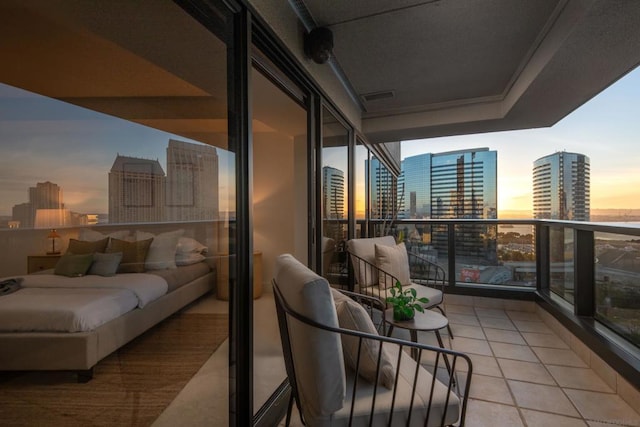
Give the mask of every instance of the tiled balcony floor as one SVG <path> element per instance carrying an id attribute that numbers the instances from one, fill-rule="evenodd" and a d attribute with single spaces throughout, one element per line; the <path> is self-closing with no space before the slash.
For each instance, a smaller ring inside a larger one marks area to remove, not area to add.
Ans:
<path id="1" fill-rule="evenodd" d="M 492 308 L 483 308 L 466 305 L 447 304 L 446 309 L 455 339 L 449 341 L 454 349 L 468 354 L 472 360 L 474 372 L 472 380 L 466 420 L 466 425 L 471 427 L 486 426 L 505 426 L 509 427 L 530 426 L 579 427 L 640 426 L 640 415 L 626 402 L 571 349 L 567 341 L 554 332 L 535 311 L 516 311 Z M 421 342 L 437 345 L 433 332 L 422 332 L 418 338 Z M 301 425 L 297 412 L 293 417 L 292 425 Z M 523 309 L 536 310 L 535 305 L 522 305 Z M 403 331 L 396 329 L 393 334 L 403 338 Z M 447 341 L 444 329 L 443 336 Z"/>

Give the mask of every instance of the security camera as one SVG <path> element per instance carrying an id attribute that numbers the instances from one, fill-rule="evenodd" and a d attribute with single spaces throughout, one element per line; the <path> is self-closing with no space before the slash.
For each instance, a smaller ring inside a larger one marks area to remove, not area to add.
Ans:
<path id="1" fill-rule="evenodd" d="M 333 45 L 333 34 L 327 27 L 317 27 L 305 35 L 304 42 L 304 48 L 305 54 L 318 64 L 322 64 L 328 61 L 332 53 Z"/>

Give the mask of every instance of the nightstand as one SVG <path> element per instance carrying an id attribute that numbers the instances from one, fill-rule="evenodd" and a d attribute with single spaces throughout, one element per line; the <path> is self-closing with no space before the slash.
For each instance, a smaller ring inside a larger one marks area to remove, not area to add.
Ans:
<path id="1" fill-rule="evenodd" d="M 27 255 L 27 270 L 28 274 L 34 273 L 40 271 L 54 268 L 61 256 L 61 254 L 46 254 L 42 255 Z"/>

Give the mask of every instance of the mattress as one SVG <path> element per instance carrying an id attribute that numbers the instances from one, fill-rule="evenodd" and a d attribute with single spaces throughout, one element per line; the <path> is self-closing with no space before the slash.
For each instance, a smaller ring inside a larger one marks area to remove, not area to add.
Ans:
<path id="1" fill-rule="evenodd" d="M 109 277 L 90 275 L 79 277 L 69 277 L 52 274 L 38 274 L 24 276 L 19 291 L 0 297 L 0 332 L 85 332 L 93 330 L 105 323 L 137 308 L 142 308 L 164 295 L 175 290 L 196 279 L 209 273 L 211 269 L 207 263 L 201 262 L 193 265 L 179 267 L 175 269 L 149 271 L 145 273 L 135 273 L 119 274 Z"/>
<path id="2" fill-rule="evenodd" d="M 171 292 L 190 282 L 199 277 L 203 276 L 211 271 L 211 267 L 205 262 L 200 262 L 186 266 L 180 266 L 174 269 L 156 270 L 147 271 L 146 273 L 159 276 L 166 280 L 168 287 L 168 292 Z"/>
<path id="3" fill-rule="evenodd" d="M 125 289 L 91 288 L 24 288 L 0 299 L 0 332 L 79 332 L 92 330 L 103 324 L 136 308 L 139 301 L 133 292 Z"/>
<path id="4" fill-rule="evenodd" d="M 92 275 L 77 277 L 69 277 L 51 274 L 26 275 L 21 282 L 21 289 L 8 295 L 0 296 L 0 332 L 82 332 L 89 331 L 134 309 L 144 307 L 167 293 L 168 287 L 166 280 L 156 275 L 141 273 L 137 274 L 129 273 L 107 277 Z"/>

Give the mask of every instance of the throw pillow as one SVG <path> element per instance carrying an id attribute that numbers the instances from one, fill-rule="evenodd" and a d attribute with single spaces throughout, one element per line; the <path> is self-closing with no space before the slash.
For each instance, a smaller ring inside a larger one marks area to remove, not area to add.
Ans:
<path id="1" fill-rule="evenodd" d="M 74 239 L 70 239 L 68 248 L 66 253 L 77 254 L 92 254 L 97 252 L 104 253 L 110 238 L 107 237 L 101 240 L 91 241 L 87 241 Z"/>
<path id="2" fill-rule="evenodd" d="M 176 253 L 207 253 L 208 249 L 207 246 L 202 245 L 201 243 L 194 239 L 189 237 L 180 237 L 179 241 L 177 246 Z"/>
<path id="3" fill-rule="evenodd" d="M 110 276 L 114 276 L 117 272 L 119 266 L 123 255 L 121 251 L 116 253 L 97 253 L 93 254 L 93 263 L 89 269 L 87 274 L 91 275 Z"/>
<path id="4" fill-rule="evenodd" d="M 72 254 L 68 253 L 63 255 L 62 255 L 56 264 L 54 272 L 57 275 L 61 275 L 71 277 L 77 277 L 84 276 L 89 269 L 93 261 L 93 254 Z"/>
<path id="5" fill-rule="evenodd" d="M 176 253 L 175 260 L 175 264 L 178 266 L 184 266 L 198 263 L 206 259 L 206 257 L 200 253 Z"/>
<path id="6" fill-rule="evenodd" d="M 184 233 L 184 230 L 180 229 L 174 231 L 166 232 L 155 235 L 151 233 L 140 231 L 136 231 L 135 236 L 136 240 L 140 240 L 153 238 L 145 263 L 145 270 L 176 269 L 175 259 L 178 242 L 180 238 Z"/>
<path id="7" fill-rule="evenodd" d="M 336 309 L 339 326 L 343 328 L 378 335 L 372 320 L 362 306 L 349 298 L 338 303 Z M 360 351 L 359 375 L 372 383 L 376 383 L 376 372 L 380 342 L 369 339 L 363 339 Z M 382 351 L 380 355 L 380 364 L 379 383 L 389 389 L 393 388 L 396 372 L 391 356 L 385 348 L 388 343 L 383 345 Z M 345 364 L 355 371 L 357 365 L 359 338 L 347 335 L 341 335 Z"/>
<path id="8" fill-rule="evenodd" d="M 411 284 L 410 272 L 407 252 L 404 243 L 402 242 L 394 246 L 375 245 L 375 263 L 376 267 L 397 278 L 403 286 Z M 392 279 L 389 275 L 379 274 L 379 287 L 388 288 L 395 286 Z"/>
<path id="9" fill-rule="evenodd" d="M 101 240 L 105 238 L 109 237 L 122 240 L 127 240 L 129 234 L 129 230 L 124 230 L 114 231 L 106 234 L 87 228 L 81 228 L 79 232 L 79 240 L 90 241 L 94 241 Z"/>
<path id="10" fill-rule="evenodd" d="M 118 269 L 117 273 L 140 273 L 145 271 L 145 260 L 153 239 L 153 238 L 145 240 L 131 242 L 118 239 L 111 239 L 111 244 L 108 252 L 113 253 L 122 252 L 122 259 Z"/>

